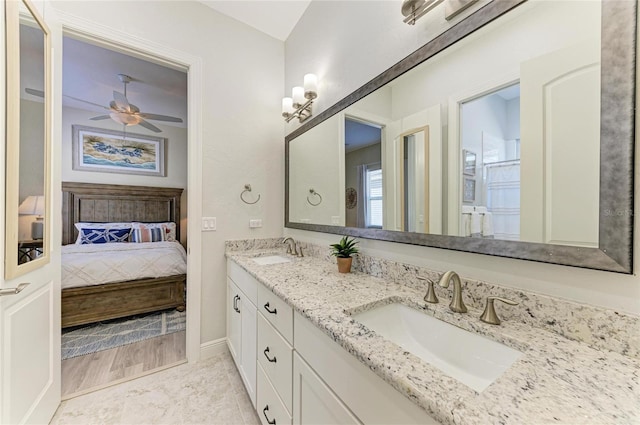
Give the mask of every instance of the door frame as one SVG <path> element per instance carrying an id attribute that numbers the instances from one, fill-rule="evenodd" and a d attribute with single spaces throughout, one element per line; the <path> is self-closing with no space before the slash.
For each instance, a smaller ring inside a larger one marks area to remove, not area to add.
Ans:
<path id="1" fill-rule="evenodd" d="M 460 108 L 462 104 L 484 96 L 490 93 L 510 86 L 519 82 L 520 78 L 519 70 L 513 70 L 500 76 L 470 87 L 449 97 L 448 114 L 448 147 L 447 158 L 448 168 L 447 172 L 448 178 L 447 192 L 448 196 L 447 223 L 446 235 L 458 235 L 462 226 L 462 216 L 461 211 L 463 187 L 462 171 L 460 167 L 462 160 L 461 142 L 460 138 L 461 132 Z"/>
<path id="2" fill-rule="evenodd" d="M 201 327 L 202 253 L 202 237 L 199 224 L 202 218 L 202 164 L 200 159 L 203 155 L 202 140 L 202 87 L 203 67 L 202 58 L 197 56 L 156 43 L 119 30 L 60 11 L 55 11 L 62 28 L 62 34 L 85 40 L 95 44 L 157 63 L 175 69 L 186 69 L 188 81 L 188 119 L 187 132 L 188 152 L 187 215 L 188 219 L 187 234 L 187 300 L 186 335 L 186 354 L 188 362 L 197 362 L 201 354 L 200 331 Z"/>

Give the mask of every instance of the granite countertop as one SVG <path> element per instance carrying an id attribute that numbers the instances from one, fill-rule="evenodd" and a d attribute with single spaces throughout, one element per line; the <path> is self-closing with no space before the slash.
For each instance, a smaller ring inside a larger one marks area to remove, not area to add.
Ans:
<path id="1" fill-rule="evenodd" d="M 554 333 L 514 321 L 503 321 L 500 326 L 487 325 L 478 319 L 482 311 L 470 308 L 467 314 L 452 313 L 445 299 L 436 305 L 423 302 L 424 292 L 399 283 L 388 281 L 362 273 L 339 274 L 336 265 L 315 257 L 291 258 L 293 262 L 261 266 L 252 261 L 252 257 L 277 253 L 284 255 L 282 251 L 270 249 L 238 252 L 227 250 L 227 257 L 238 264 L 387 382 L 442 423 L 463 424 L 544 424 L 548 423 L 585 424 L 640 424 L 640 360 L 610 351 L 595 349 L 583 343 L 567 339 Z M 524 354 L 501 376 L 482 392 L 478 393 L 352 319 L 351 314 L 391 302 L 399 302 L 467 330 L 480 334 L 518 350 Z"/>

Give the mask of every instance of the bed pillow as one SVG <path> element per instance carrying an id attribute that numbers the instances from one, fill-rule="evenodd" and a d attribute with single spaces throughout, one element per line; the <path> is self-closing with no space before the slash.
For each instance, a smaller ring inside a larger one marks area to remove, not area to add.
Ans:
<path id="1" fill-rule="evenodd" d="M 79 233 L 75 243 L 78 244 L 82 244 L 82 229 L 90 228 L 93 229 L 132 229 L 132 222 L 106 222 L 102 223 L 84 222 L 79 222 L 74 224 Z"/>
<path id="2" fill-rule="evenodd" d="M 133 242 L 145 242 L 176 241 L 176 223 L 171 222 L 155 223 L 144 223 L 134 222 L 132 225 L 132 231 L 130 241 Z M 136 232 L 136 230 L 140 230 L 140 232 Z"/>
<path id="3" fill-rule="evenodd" d="M 79 237 L 81 241 L 80 244 L 100 244 L 109 243 L 128 242 L 129 236 L 132 230 L 128 228 L 119 229 L 115 228 L 82 228 L 80 231 Z"/>

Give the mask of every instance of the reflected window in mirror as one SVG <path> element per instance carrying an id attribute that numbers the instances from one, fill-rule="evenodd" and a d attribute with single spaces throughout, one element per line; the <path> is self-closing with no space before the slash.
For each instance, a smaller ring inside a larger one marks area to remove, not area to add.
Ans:
<path id="1" fill-rule="evenodd" d="M 346 117 L 344 121 L 345 161 L 345 223 L 346 227 L 371 228 L 382 228 L 383 218 L 383 187 L 381 159 L 382 130 L 380 125 L 361 119 L 350 117 Z M 349 201 L 348 196 L 355 197 L 355 200 Z"/>

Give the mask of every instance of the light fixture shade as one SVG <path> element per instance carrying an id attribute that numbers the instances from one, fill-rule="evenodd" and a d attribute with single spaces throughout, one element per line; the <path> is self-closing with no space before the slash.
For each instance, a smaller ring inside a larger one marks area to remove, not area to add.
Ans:
<path id="1" fill-rule="evenodd" d="M 293 100 L 293 104 L 301 105 L 305 103 L 306 101 L 304 94 L 305 91 L 303 87 L 298 86 L 294 87 L 293 86 L 292 94 Z"/>
<path id="2" fill-rule="evenodd" d="M 286 97 L 282 99 L 282 113 L 285 114 L 293 113 L 295 109 L 294 110 L 293 103 L 293 99 L 289 97 Z"/>
<path id="3" fill-rule="evenodd" d="M 19 215 L 36 215 L 40 216 L 44 215 L 45 211 L 45 197 L 41 195 L 36 196 L 29 196 L 19 205 L 19 209 L 18 211 Z"/>
<path id="4" fill-rule="evenodd" d="M 306 98 L 314 98 L 317 96 L 317 88 L 318 90 L 317 84 L 318 84 L 317 80 L 317 76 L 314 74 L 306 74 L 304 77 L 304 90 Z M 310 97 L 310 93 L 312 96 Z"/>
<path id="5" fill-rule="evenodd" d="M 140 123 L 141 119 L 136 115 L 129 114 L 125 113 L 115 112 L 111 112 L 109 115 L 115 122 L 126 125 L 136 125 Z"/>

